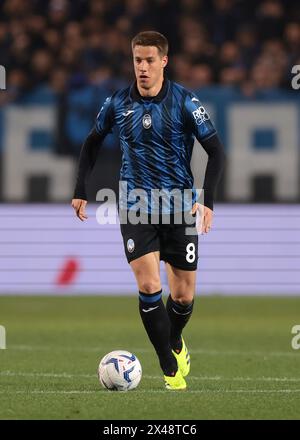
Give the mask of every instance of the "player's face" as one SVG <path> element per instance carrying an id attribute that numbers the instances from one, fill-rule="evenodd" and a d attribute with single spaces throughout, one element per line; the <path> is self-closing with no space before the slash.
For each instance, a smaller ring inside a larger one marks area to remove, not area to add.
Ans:
<path id="1" fill-rule="evenodd" d="M 159 52 L 157 47 L 153 46 L 140 46 L 136 45 L 133 50 L 133 58 L 135 74 L 139 87 L 145 89 L 150 89 L 155 86 L 157 82 L 162 81 L 164 68 L 166 66 L 168 58 L 167 56 L 161 56 Z"/>

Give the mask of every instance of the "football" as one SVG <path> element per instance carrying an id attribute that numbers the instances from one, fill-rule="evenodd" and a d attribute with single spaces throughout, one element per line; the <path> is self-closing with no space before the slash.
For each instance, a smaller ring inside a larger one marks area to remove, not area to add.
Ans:
<path id="1" fill-rule="evenodd" d="M 137 357 L 133 353 L 122 350 L 116 350 L 105 355 L 100 361 L 98 369 L 98 377 L 101 384 L 106 389 L 114 391 L 127 391 L 135 389 L 138 385 L 142 376 L 142 367 Z"/>

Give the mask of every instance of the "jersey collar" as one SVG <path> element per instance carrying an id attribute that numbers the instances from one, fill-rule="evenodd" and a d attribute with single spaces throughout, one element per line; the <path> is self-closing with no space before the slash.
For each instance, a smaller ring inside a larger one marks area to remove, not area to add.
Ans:
<path id="1" fill-rule="evenodd" d="M 155 97 L 149 97 L 149 98 L 141 96 L 138 90 L 136 81 L 133 83 L 130 89 L 130 96 L 133 101 L 143 102 L 147 101 L 148 102 L 153 102 L 160 103 L 165 97 L 168 91 L 169 85 L 169 80 L 165 77 L 163 83 L 162 87 L 159 92 Z"/>

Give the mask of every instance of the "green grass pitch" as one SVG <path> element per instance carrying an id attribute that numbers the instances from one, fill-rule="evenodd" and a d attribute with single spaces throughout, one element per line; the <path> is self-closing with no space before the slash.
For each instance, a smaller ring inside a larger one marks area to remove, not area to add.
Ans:
<path id="1" fill-rule="evenodd" d="M 293 325 L 300 324 L 300 298 L 232 297 L 197 297 L 193 316 L 184 334 L 191 353 L 191 372 L 187 379 L 188 390 L 183 392 L 166 391 L 157 359 L 140 321 L 136 297 L 0 297 L 0 324 L 5 326 L 7 334 L 7 350 L 0 350 L 0 419 L 144 419 L 197 420 L 208 419 L 300 419 L 300 350 L 293 350 L 291 345 Z M 134 352 L 140 360 L 143 368 L 143 377 L 138 389 L 128 392 L 110 392 L 101 388 L 96 375 L 96 371 L 100 358 L 106 353 L 116 349 L 122 349 Z"/>

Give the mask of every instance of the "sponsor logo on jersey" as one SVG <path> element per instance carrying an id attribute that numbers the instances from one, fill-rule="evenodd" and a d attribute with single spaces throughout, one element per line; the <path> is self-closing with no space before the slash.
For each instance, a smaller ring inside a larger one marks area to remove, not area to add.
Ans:
<path id="1" fill-rule="evenodd" d="M 209 116 L 204 107 L 202 106 L 201 106 L 196 110 L 192 112 L 192 113 L 195 119 L 197 125 L 200 125 L 206 121 L 209 120 Z"/>
<path id="2" fill-rule="evenodd" d="M 128 239 L 127 244 L 127 249 L 129 253 L 132 253 L 133 252 L 135 248 L 135 244 L 133 239 Z"/>
<path id="3" fill-rule="evenodd" d="M 135 112 L 133 111 L 135 110 L 128 110 L 127 112 L 123 113 L 123 116 L 127 117 L 129 115 Z"/>
<path id="4" fill-rule="evenodd" d="M 143 117 L 142 124 L 143 122 L 143 126 L 145 129 L 149 129 L 150 128 L 152 124 L 152 120 L 150 115 L 149 114 L 145 114 Z"/>

